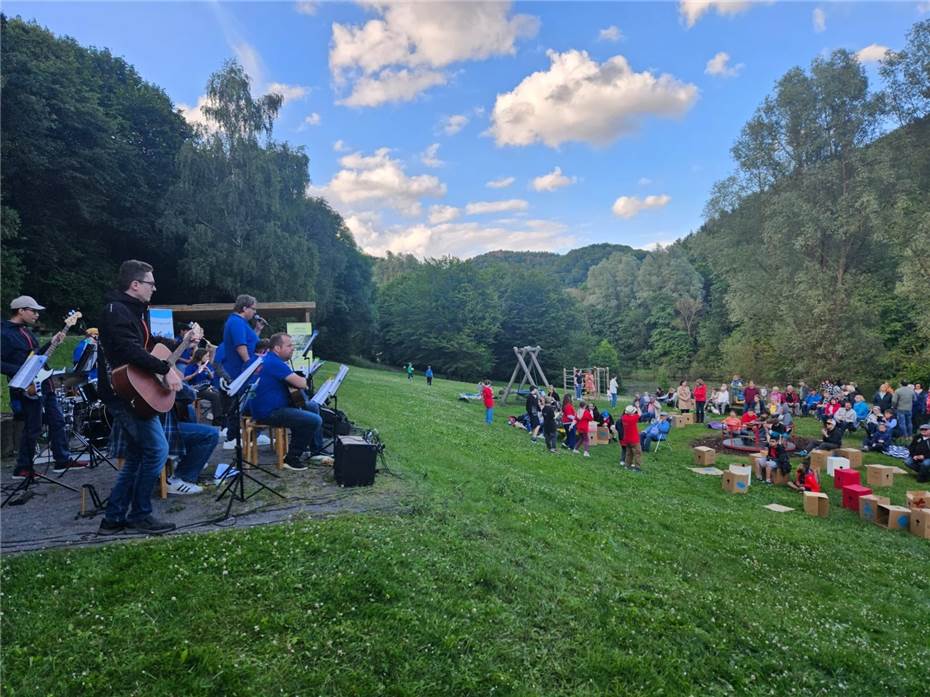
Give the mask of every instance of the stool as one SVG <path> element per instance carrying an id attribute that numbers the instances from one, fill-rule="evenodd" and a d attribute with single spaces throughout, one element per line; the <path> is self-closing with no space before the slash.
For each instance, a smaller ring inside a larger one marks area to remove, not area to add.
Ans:
<path id="1" fill-rule="evenodd" d="M 833 471 L 834 481 L 834 487 L 840 490 L 849 485 L 861 485 L 860 473 L 858 471 L 850 469 L 837 469 Z"/>
<path id="2" fill-rule="evenodd" d="M 164 500 L 167 498 L 167 477 L 173 474 L 173 460 L 168 458 L 160 473 L 160 498 Z M 124 458 L 117 458 L 115 462 L 117 469 L 121 469 L 124 463 Z M 170 473 L 167 471 L 170 469 Z"/>
<path id="3" fill-rule="evenodd" d="M 859 500 L 861 496 L 872 494 L 872 489 L 856 484 L 851 484 L 842 487 L 842 506 L 856 512 L 859 512 Z"/>
<path id="4" fill-rule="evenodd" d="M 283 469 L 284 461 L 288 448 L 288 436 L 286 427 L 268 425 L 257 422 L 249 416 L 241 418 L 241 435 L 243 446 L 243 457 L 251 463 L 258 463 L 258 449 L 257 438 L 261 429 L 267 429 L 277 456 L 276 468 Z"/>

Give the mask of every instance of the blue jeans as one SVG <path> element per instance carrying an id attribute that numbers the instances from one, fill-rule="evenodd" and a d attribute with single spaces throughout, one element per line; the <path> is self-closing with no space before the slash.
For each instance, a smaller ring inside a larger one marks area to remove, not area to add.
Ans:
<path id="1" fill-rule="evenodd" d="M 163 427 L 158 417 L 143 419 L 136 417 L 120 399 L 107 404 L 114 422 L 123 428 L 127 447 L 126 458 L 109 496 L 105 517 L 112 522 L 135 522 L 145 518 L 152 513 L 151 497 L 153 488 L 168 457 L 169 448 Z"/>
<path id="2" fill-rule="evenodd" d="M 615 393 L 611 393 L 610 396 L 610 405 L 612 409 L 616 407 L 617 401 L 617 394 Z"/>
<path id="3" fill-rule="evenodd" d="M 574 424 L 563 424 L 566 432 L 566 436 L 565 443 L 568 448 L 574 450 L 576 446 L 576 429 Z"/>
<path id="4" fill-rule="evenodd" d="M 187 453 L 175 467 L 175 476 L 187 482 L 196 483 L 202 471 L 216 447 L 219 439 L 219 429 L 209 425 L 190 422 L 179 422 L 177 425 Z"/>
<path id="5" fill-rule="evenodd" d="M 583 389 L 583 385 L 578 385 L 577 383 L 574 387 L 575 397 L 576 400 L 581 399 Z"/>
<path id="6" fill-rule="evenodd" d="M 908 438 L 912 437 L 913 433 L 912 416 L 911 411 L 896 410 L 898 427 L 901 436 Z"/>
<path id="7" fill-rule="evenodd" d="M 43 385 L 43 393 L 41 398 L 31 400 L 11 394 L 11 408 L 23 417 L 24 424 L 17 461 L 17 468 L 32 468 L 35 455 L 36 443 L 42 432 L 43 417 L 49 428 L 50 445 L 55 463 L 66 463 L 70 458 L 70 449 L 64 425 L 64 419 L 51 383 L 47 382 Z"/>
<path id="8" fill-rule="evenodd" d="M 322 419 L 319 414 L 319 409 L 317 405 L 309 402 L 306 409 L 287 407 L 280 408 L 271 413 L 266 419 L 258 419 L 270 425 L 287 427 L 292 431 L 287 455 L 288 458 L 299 458 L 310 445 L 312 452 L 319 452 L 322 448 Z"/>
<path id="9" fill-rule="evenodd" d="M 486 414 L 485 418 L 486 424 L 491 424 L 493 420 L 493 411 L 494 411 L 493 407 L 486 407 Z"/>

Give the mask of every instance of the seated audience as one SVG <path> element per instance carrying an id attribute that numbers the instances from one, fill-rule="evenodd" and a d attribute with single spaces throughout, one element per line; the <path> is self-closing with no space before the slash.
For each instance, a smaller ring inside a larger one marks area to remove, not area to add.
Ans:
<path id="1" fill-rule="evenodd" d="M 816 471 L 812 469 L 809 462 L 801 465 L 797 470 L 795 480 L 787 482 L 789 487 L 799 492 L 809 491 L 814 492 L 820 492 L 820 486 Z"/>
<path id="2" fill-rule="evenodd" d="M 759 472 L 759 476 L 765 483 L 772 484 L 774 470 L 777 469 L 787 476 L 790 471 L 790 463 L 787 451 L 778 438 L 770 437 L 768 441 L 766 456 L 762 466 L 763 471 Z"/>
<path id="3" fill-rule="evenodd" d="M 892 442 L 892 437 L 885 423 L 881 421 L 874 432 L 868 434 L 862 443 L 861 449 L 865 452 L 873 451 L 876 452 L 884 452 Z"/>
<path id="4" fill-rule="evenodd" d="M 917 481 L 921 483 L 930 481 L 930 424 L 922 424 L 919 428 L 917 433 L 913 438 L 908 450 L 908 456 L 905 460 L 905 464 L 910 468 L 917 472 Z"/>
<path id="5" fill-rule="evenodd" d="M 812 449 L 819 450 L 834 450 L 842 447 L 843 428 L 838 427 L 834 419 L 828 418 L 822 431 L 823 440 L 816 444 Z"/>
<path id="6" fill-rule="evenodd" d="M 666 414 L 660 414 L 658 418 L 651 423 L 640 435 L 640 446 L 642 452 L 649 452 L 652 442 L 657 441 L 666 440 L 667 436 L 671 429 L 671 423 Z"/>

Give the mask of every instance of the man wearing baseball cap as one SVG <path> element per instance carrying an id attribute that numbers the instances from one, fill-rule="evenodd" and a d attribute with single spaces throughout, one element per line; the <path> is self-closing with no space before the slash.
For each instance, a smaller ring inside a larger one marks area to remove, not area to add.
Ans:
<path id="1" fill-rule="evenodd" d="M 52 384 L 47 380 L 42 386 L 42 397 L 29 398 L 22 391 L 10 389 L 11 405 L 16 417 L 25 421 L 13 479 L 26 479 L 32 475 L 36 443 L 42 431 L 43 416 L 49 427 L 49 439 L 56 473 L 80 465 L 70 459 L 70 450 L 63 417 Z M 3 321 L 0 330 L 0 356 L 3 374 L 11 379 L 32 353 L 40 354 L 47 350 L 51 342 L 40 347 L 38 340 L 30 329 L 38 320 L 40 311 L 46 309 L 29 296 L 19 296 L 10 303 L 11 318 Z M 64 332 L 59 332 L 52 340 L 59 342 L 64 339 Z"/>

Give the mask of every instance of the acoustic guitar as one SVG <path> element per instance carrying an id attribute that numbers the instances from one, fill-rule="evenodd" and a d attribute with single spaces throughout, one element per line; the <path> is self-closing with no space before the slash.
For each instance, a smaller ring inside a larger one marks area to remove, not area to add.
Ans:
<path id="1" fill-rule="evenodd" d="M 113 370 L 110 375 L 111 384 L 115 393 L 127 403 L 134 414 L 140 418 L 150 418 L 155 415 L 168 412 L 175 404 L 176 392 L 167 387 L 165 377 L 147 371 L 132 365 L 128 364 Z M 176 370 L 175 365 L 180 357 L 192 343 L 201 341 L 203 332 L 199 325 L 194 322 L 176 349 L 172 352 L 168 347 L 161 343 L 156 344 L 150 353 L 154 357 L 169 363 L 171 370 Z"/>
<path id="2" fill-rule="evenodd" d="M 38 399 L 41 395 L 41 384 L 55 373 L 52 369 L 42 368 L 37 374 L 35 379 L 31 385 L 23 390 L 22 394 L 27 398 L 33 400 Z M 60 333 L 65 334 L 83 317 L 81 312 L 72 310 L 68 314 L 65 319 L 63 328 Z M 43 355 L 49 358 L 63 341 L 63 338 L 59 339 L 53 338 Z"/>

